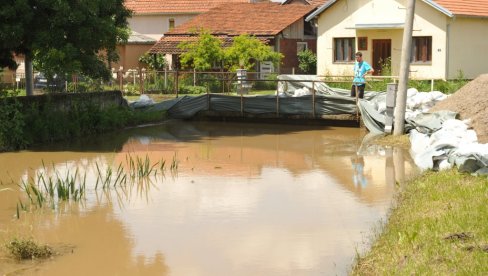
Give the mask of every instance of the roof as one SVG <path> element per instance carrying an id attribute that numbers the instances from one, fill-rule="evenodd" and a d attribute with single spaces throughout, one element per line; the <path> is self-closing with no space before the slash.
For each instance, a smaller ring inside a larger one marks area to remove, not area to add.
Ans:
<path id="1" fill-rule="evenodd" d="M 301 1 L 308 4 L 316 7 L 322 5 L 329 0 L 299 0 Z M 286 0 L 282 2 L 282 5 L 292 3 L 298 0 Z"/>
<path id="2" fill-rule="evenodd" d="M 296 4 L 281 5 L 277 3 L 234 3 L 232 4 L 224 4 L 214 8 L 203 14 L 199 15 L 168 32 L 164 35 L 179 34 L 187 34 L 192 33 L 197 29 L 204 29 L 209 30 L 213 34 L 223 34 L 233 36 L 242 34 L 246 34 L 258 36 L 273 36 L 278 34 L 283 30 L 305 16 L 316 8 L 308 5 Z"/>
<path id="3" fill-rule="evenodd" d="M 432 1 L 447 9 L 455 15 L 464 16 L 473 16 L 488 17 L 488 0 L 436 0 Z"/>
<path id="4" fill-rule="evenodd" d="M 487 17 L 488 17 L 488 0 L 422 0 L 426 3 L 431 6 L 450 17 L 455 16 L 453 15 L 460 16 Z M 325 10 L 331 6 L 339 0 L 329 0 L 326 2 L 306 18 L 306 21 L 310 21 L 315 17 L 319 15 Z"/>
<path id="5" fill-rule="evenodd" d="M 171 14 L 184 13 L 186 14 L 191 13 L 202 13 L 207 11 L 210 9 L 222 4 L 229 3 L 249 3 L 251 0 L 125 0 L 125 6 L 136 14 L 156 14 L 167 13 Z"/>
<path id="6" fill-rule="evenodd" d="M 127 43 L 130 44 L 154 44 L 156 41 L 157 40 L 134 31 L 131 31 L 131 33 L 128 39 Z"/>
<path id="7" fill-rule="evenodd" d="M 170 36 L 165 36 L 160 39 L 148 52 L 153 54 L 157 53 L 174 54 L 182 54 L 184 51 L 177 46 L 183 42 L 193 42 L 197 41 L 200 37 L 193 35 L 182 35 L 174 36 L 168 35 Z M 233 38 L 228 36 L 217 36 L 222 42 L 222 47 L 228 47 L 232 45 Z M 257 38 L 266 44 L 269 39 L 263 38 Z"/>

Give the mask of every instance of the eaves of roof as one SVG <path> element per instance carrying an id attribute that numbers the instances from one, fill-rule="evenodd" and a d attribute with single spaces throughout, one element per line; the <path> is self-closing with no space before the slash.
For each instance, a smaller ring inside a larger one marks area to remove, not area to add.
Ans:
<path id="1" fill-rule="evenodd" d="M 468 1 L 452 0 L 422 0 L 423 2 L 449 17 L 459 16 L 476 17 L 488 17 L 488 0 L 472 0 Z M 330 0 L 321 6 L 305 18 L 306 21 L 310 21 L 314 18 L 319 15 L 334 4 L 340 0 Z"/>

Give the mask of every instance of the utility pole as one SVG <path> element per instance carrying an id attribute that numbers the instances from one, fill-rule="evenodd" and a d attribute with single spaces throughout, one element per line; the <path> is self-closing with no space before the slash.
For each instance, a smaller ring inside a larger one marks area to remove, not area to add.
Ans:
<path id="1" fill-rule="evenodd" d="M 414 17 L 415 9 L 415 0 L 407 0 L 407 7 L 404 30 L 403 37 L 401 57 L 398 88 L 396 100 L 396 106 L 394 114 L 394 129 L 393 134 L 396 136 L 404 134 L 405 122 L 405 114 L 406 106 L 407 90 L 409 74 L 410 64 L 410 60 L 412 41 L 412 34 Z"/>

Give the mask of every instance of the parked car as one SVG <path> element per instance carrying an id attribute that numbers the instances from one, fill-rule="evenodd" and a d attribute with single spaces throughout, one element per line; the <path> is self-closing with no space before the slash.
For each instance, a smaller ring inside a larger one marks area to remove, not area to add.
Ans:
<path id="1" fill-rule="evenodd" d="M 34 77 L 34 88 L 38 89 L 42 89 L 47 87 L 47 83 L 48 83 L 47 79 L 44 75 L 43 73 L 37 73 Z"/>
<path id="2" fill-rule="evenodd" d="M 50 80 L 46 77 L 44 73 L 40 72 L 34 75 L 34 88 L 37 89 L 44 89 L 49 88 L 53 90 L 63 90 L 64 88 L 64 81 L 62 78 L 55 74 L 51 80 Z"/>

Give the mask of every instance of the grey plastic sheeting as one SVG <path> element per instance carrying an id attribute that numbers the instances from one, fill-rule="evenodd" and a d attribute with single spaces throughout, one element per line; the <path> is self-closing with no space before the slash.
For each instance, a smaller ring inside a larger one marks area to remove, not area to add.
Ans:
<path id="1" fill-rule="evenodd" d="M 417 166 L 423 170 L 429 169 L 438 170 L 446 169 L 456 166 L 460 172 L 466 172 L 478 175 L 488 175 L 488 144 L 477 144 L 476 133 L 466 127 L 450 128 L 445 126 L 446 124 L 450 126 L 464 123 L 456 119 L 457 113 L 448 110 L 430 113 L 421 113 L 411 118 L 405 119 L 405 130 L 409 135 L 412 146 L 410 152 Z M 359 107 L 364 125 L 367 127 L 370 133 L 378 135 L 384 133 L 385 119 L 385 115 L 376 110 L 378 103 L 385 100 L 385 93 L 380 93 L 368 100 L 359 100 Z"/>
<path id="2" fill-rule="evenodd" d="M 185 96 L 174 100 L 161 102 L 153 105 L 147 108 L 149 110 L 167 111 L 169 117 L 179 119 L 191 118 L 201 111 L 226 112 L 242 112 L 250 114 L 264 114 L 277 113 L 277 106 L 279 107 L 278 111 L 280 115 L 313 115 L 314 103 L 313 96 L 309 95 L 298 97 L 278 97 L 270 95 L 254 96 L 237 96 L 213 94 L 206 94 L 198 96 Z M 315 96 L 315 116 L 326 115 L 356 114 L 357 110 L 356 108 L 355 99 L 348 96 L 334 95 L 324 95 L 320 96 Z"/>

